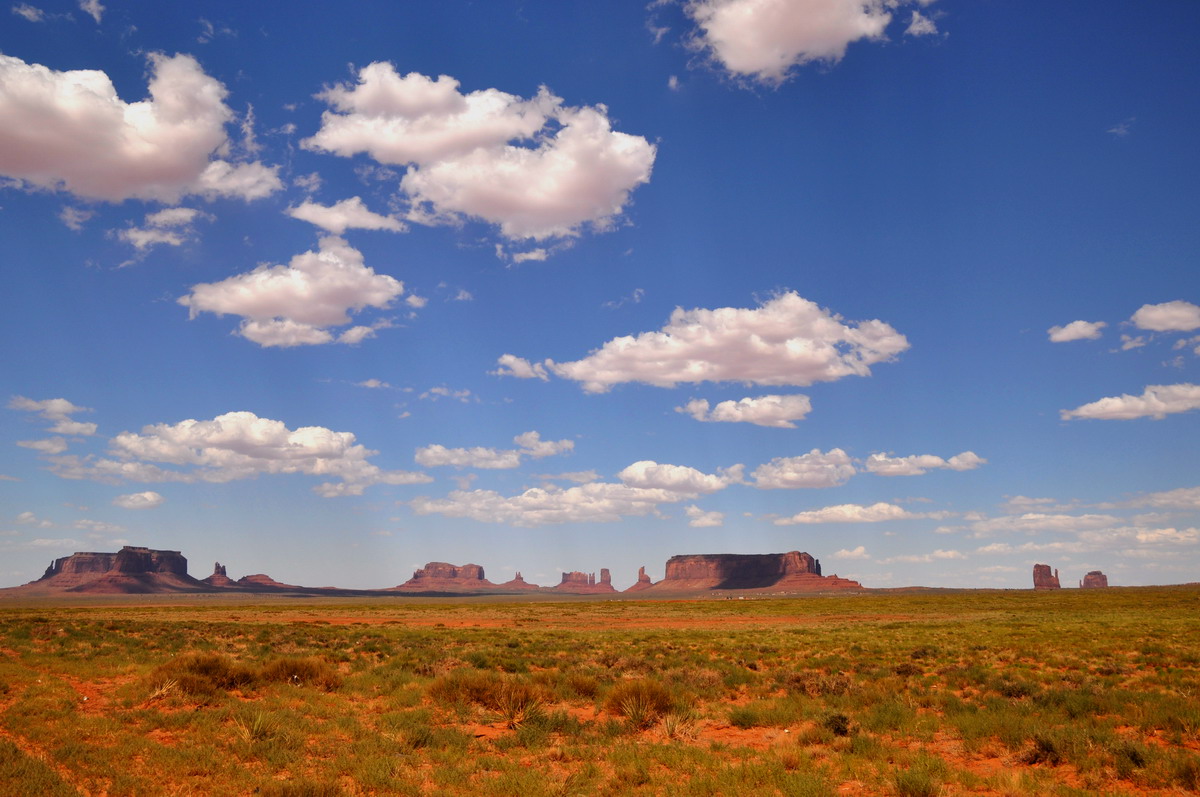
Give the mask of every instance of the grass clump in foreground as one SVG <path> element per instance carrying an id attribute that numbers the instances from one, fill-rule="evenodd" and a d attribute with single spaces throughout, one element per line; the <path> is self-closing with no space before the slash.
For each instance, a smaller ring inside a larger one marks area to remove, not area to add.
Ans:
<path id="1" fill-rule="evenodd" d="M 304 795 L 365 794 L 830 795 L 840 793 L 911 795 L 1173 795 L 1200 791 L 1200 652 L 1196 645 L 1200 590 L 1166 588 L 1106 591 L 921 593 L 740 601 L 519 603 L 490 600 L 432 603 L 398 599 L 354 605 L 300 601 L 241 607 L 201 601 L 155 608 L 118 602 L 96 607 L 0 607 L 0 784 L 11 794 L 179 793 Z"/>

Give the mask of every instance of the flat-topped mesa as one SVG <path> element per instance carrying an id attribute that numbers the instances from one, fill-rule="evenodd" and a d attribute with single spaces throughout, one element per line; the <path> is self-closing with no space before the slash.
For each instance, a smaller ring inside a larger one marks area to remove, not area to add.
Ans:
<path id="1" fill-rule="evenodd" d="M 852 580 L 822 576 L 820 562 L 806 552 L 792 551 L 787 553 L 765 554 L 709 554 L 673 556 L 667 561 L 665 579 L 646 588 L 661 592 L 672 592 L 696 590 L 733 590 L 769 588 L 798 591 L 819 591 L 831 589 L 861 589 L 861 584 Z"/>
<path id="2" fill-rule="evenodd" d="M 411 579 L 392 589 L 415 591 L 470 591 L 496 588 L 493 583 L 486 580 L 483 567 L 475 564 L 469 564 L 458 566 L 443 562 L 430 562 L 423 568 L 415 570 Z"/>
<path id="3" fill-rule="evenodd" d="M 1079 585 L 1081 589 L 1100 589 L 1107 588 L 1109 585 L 1107 576 L 1101 571 L 1095 570 L 1087 573 Z"/>
<path id="4" fill-rule="evenodd" d="M 1061 588 L 1057 569 L 1051 570 L 1050 566 L 1045 564 L 1035 564 L 1033 567 L 1033 582 L 1035 590 L 1056 590 Z"/>
<path id="5" fill-rule="evenodd" d="M 163 573 L 187 576 L 187 561 L 179 551 L 163 551 L 133 546 L 125 546 L 117 553 L 99 552 L 79 552 L 56 560 L 46 569 L 43 579 L 63 575 L 76 575 L 118 573 Z"/>
<path id="6" fill-rule="evenodd" d="M 598 582 L 594 573 L 586 573 L 578 571 L 564 572 L 560 584 L 552 588 L 556 591 L 577 594 L 589 594 L 612 593 L 616 591 L 611 584 L 611 577 L 609 569 L 603 567 L 600 571 L 600 577 Z"/>
<path id="7" fill-rule="evenodd" d="M 638 592 L 649 588 L 654 585 L 650 578 L 645 572 L 645 566 L 640 566 L 638 573 L 638 580 L 623 592 Z"/>
<path id="8" fill-rule="evenodd" d="M 178 551 L 155 550 L 137 546 L 125 546 L 117 553 L 99 552 L 79 552 L 53 561 L 41 579 L 32 583 L 39 587 L 63 591 L 113 593 L 129 592 L 138 593 L 203 589 L 204 585 L 187 574 L 187 559 Z"/>

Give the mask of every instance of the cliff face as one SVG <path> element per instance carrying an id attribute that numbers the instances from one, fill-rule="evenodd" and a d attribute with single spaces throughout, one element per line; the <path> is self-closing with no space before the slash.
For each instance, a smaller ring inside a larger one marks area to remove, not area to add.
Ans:
<path id="1" fill-rule="evenodd" d="M 126 546 L 116 553 L 98 552 L 80 552 L 55 560 L 47 569 L 42 578 L 30 585 L 48 591 L 115 593 L 141 593 L 204 590 L 204 584 L 187 575 L 187 559 L 178 551 L 154 550 L 142 547 Z"/>
<path id="2" fill-rule="evenodd" d="M 820 563 L 808 553 L 794 551 L 780 554 L 712 554 L 675 556 L 668 560 L 664 580 L 644 589 L 652 589 L 659 592 L 707 589 L 732 590 L 769 588 L 812 591 L 862 588 L 857 582 L 842 578 L 822 576 Z"/>
<path id="3" fill-rule="evenodd" d="M 1057 568 L 1051 572 L 1050 566 L 1045 564 L 1035 564 L 1033 568 L 1033 581 L 1035 590 L 1055 590 L 1061 588 Z"/>
<path id="4" fill-rule="evenodd" d="M 1107 576 L 1100 570 L 1088 572 L 1080 583 L 1080 588 L 1088 589 L 1099 588 L 1106 588 L 1109 586 Z"/>

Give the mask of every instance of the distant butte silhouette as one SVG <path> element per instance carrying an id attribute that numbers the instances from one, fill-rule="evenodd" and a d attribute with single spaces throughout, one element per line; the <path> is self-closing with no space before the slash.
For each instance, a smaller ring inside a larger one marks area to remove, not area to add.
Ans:
<path id="1" fill-rule="evenodd" d="M 434 561 L 415 571 L 410 579 L 397 586 L 373 590 L 311 587 L 282 583 L 264 574 L 245 575 L 235 581 L 226 574 L 226 566 L 216 562 L 213 574 L 200 581 L 188 575 L 186 558 L 180 552 L 125 545 L 118 553 L 80 552 L 54 560 L 39 580 L 2 591 L 41 594 L 265 593 L 308 595 L 371 595 L 420 594 L 425 595 L 516 594 L 546 593 L 593 595 L 616 594 L 609 569 L 601 568 L 598 575 L 581 571 L 563 572 L 560 584 L 546 588 L 526 582 L 518 571 L 513 579 L 499 584 L 486 580 L 483 567 L 472 563 L 460 566 Z M 724 591 L 765 590 L 793 592 L 819 592 L 863 589 L 861 583 L 835 576 L 822 576 L 820 562 L 807 553 L 795 551 L 778 554 L 710 554 L 673 556 L 667 561 L 665 579 L 654 583 L 640 567 L 637 581 L 624 592 L 648 595 Z"/>

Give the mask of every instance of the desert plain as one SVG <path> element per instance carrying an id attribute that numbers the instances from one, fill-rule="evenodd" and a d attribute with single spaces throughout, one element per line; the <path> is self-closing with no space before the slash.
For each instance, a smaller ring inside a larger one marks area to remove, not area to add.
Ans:
<path id="1" fill-rule="evenodd" d="M 527 597 L 327 599 L 234 595 L 169 595 L 6 598 L 0 605 L 0 782 L 6 795 L 460 795 L 960 795 L 1175 795 L 1200 791 L 1200 586 L 1059 590 L 912 590 L 781 597 L 756 593 L 654 600 L 550 596 Z"/>

